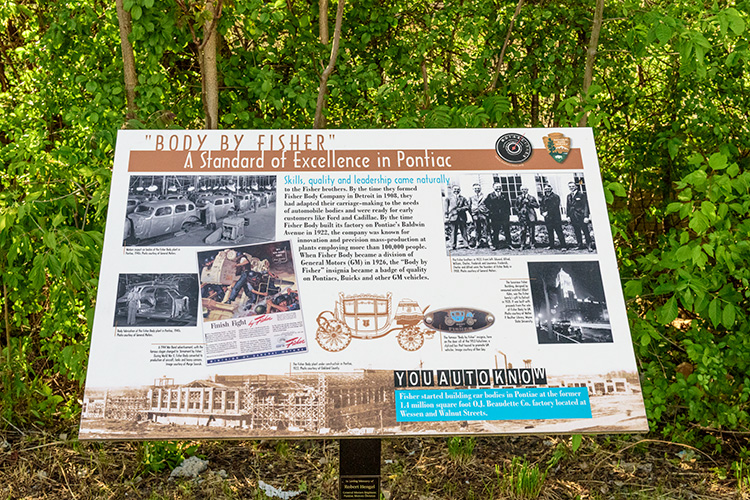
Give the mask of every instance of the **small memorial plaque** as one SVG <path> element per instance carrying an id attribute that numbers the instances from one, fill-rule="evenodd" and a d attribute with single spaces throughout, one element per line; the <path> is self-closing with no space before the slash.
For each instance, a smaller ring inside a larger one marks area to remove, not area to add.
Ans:
<path id="1" fill-rule="evenodd" d="M 339 500 L 379 500 L 380 496 L 380 476 L 341 476 L 340 481 L 340 487 Z"/>

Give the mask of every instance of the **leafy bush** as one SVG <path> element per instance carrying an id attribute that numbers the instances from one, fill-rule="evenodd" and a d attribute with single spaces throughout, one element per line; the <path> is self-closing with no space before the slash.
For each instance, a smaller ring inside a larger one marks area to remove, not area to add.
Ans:
<path id="1" fill-rule="evenodd" d="M 662 237 L 656 247 L 638 259 L 637 267 L 642 277 L 625 283 L 625 290 L 633 306 L 632 313 L 634 339 L 642 362 L 644 393 L 650 417 L 667 424 L 665 430 L 688 436 L 695 430 L 694 425 L 719 429 L 747 428 L 748 424 L 748 406 L 750 399 L 750 324 L 746 315 L 750 305 L 750 221 L 750 172 L 742 171 L 737 163 L 729 163 L 725 155 L 716 152 L 706 161 L 697 155 L 690 162 L 697 168 L 677 183 L 678 200 L 666 206 L 666 215 L 679 219 L 679 224 Z"/>
<path id="2" fill-rule="evenodd" d="M 325 114 L 330 128 L 577 126 L 585 115 L 595 130 L 616 244 L 651 423 L 666 434 L 693 441 L 708 428 L 748 430 L 748 228 L 750 149 L 750 82 L 747 77 L 749 0 L 739 0 L 730 7 L 714 2 L 633 1 L 607 2 L 591 88 L 582 89 L 594 5 L 589 1 L 525 3 L 516 15 L 517 1 L 368 1 L 346 3 L 339 59 L 329 80 Z M 115 138 L 118 128 L 197 128 L 203 125 L 198 34 L 207 17 L 201 2 L 125 0 L 131 18 L 137 77 L 135 117 L 127 117 L 117 16 L 107 2 L 30 2 L 0 2 L 0 166 L 0 269 L 3 334 L 0 394 L 2 425 L 63 424 L 77 414 L 91 326 Z M 312 124 L 321 69 L 330 57 L 331 43 L 320 41 L 318 6 L 302 0 L 276 1 L 248 0 L 226 3 L 219 19 L 220 126 L 239 128 L 309 128 Z"/>

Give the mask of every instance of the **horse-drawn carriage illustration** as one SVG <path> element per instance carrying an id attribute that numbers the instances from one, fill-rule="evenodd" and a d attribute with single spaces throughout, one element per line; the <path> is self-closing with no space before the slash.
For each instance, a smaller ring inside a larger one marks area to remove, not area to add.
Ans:
<path id="1" fill-rule="evenodd" d="M 434 330 L 420 327 L 427 308 L 421 309 L 416 301 L 405 298 L 400 301 L 394 312 L 392 305 L 392 295 L 361 294 L 347 295 L 339 292 L 339 298 L 333 311 L 322 311 L 317 318 L 318 327 L 316 339 L 322 348 L 331 352 L 337 352 L 346 348 L 353 338 L 362 339 L 373 339 L 383 337 L 393 332 L 397 332 L 397 341 L 402 348 L 408 351 L 415 351 L 422 347 L 425 337 L 432 338 Z M 394 320 L 397 326 L 391 327 Z"/>

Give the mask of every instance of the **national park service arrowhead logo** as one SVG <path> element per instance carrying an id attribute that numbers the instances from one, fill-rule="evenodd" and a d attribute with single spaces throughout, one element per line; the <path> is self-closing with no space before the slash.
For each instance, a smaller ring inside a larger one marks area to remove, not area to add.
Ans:
<path id="1" fill-rule="evenodd" d="M 565 137 L 562 133 L 550 133 L 549 135 L 543 137 L 544 144 L 551 157 L 558 163 L 563 163 L 566 159 L 570 151 L 571 140 L 569 137 Z"/>

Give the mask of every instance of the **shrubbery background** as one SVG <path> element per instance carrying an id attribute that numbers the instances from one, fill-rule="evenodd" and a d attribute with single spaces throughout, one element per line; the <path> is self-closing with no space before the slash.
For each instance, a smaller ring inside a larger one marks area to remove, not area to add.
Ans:
<path id="1" fill-rule="evenodd" d="M 665 437 L 720 451 L 724 431 L 747 432 L 750 391 L 750 265 L 750 152 L 749 1 L 610 1 L 604 9 L 598 40 L 593 40 L 596 1 L 366 0 L 344 5 L 338 57 L 327 82 L 323 113 L 328 128 L 492 127 L 574 126 L 584 123 L 594 127 L 650 422 Z M 116 8 L 103 0 L 9 0 L 0 7 L 0 265 L 3 337 L 0 376 L 0 426 L 58 425 L 79 415 L 116 132 L 120 128 L 202 128 L 206 122 L 205 29 L 217 27 L 218 128 L 312 128 L 322 75 L 331 58 L 337 3 L 294 0 L 261 1 L 124 0 L 122 7 L 129 16 L 137 82 L 134 106 L 128 109 Z M 587 53 L 592 42 L 596 50 L 591 84 L 586 83 Z M 330 23 L 329 35 L 321 36 L 320 24 Z M 321 22 L 321 3 L 330 20 Z"/>

